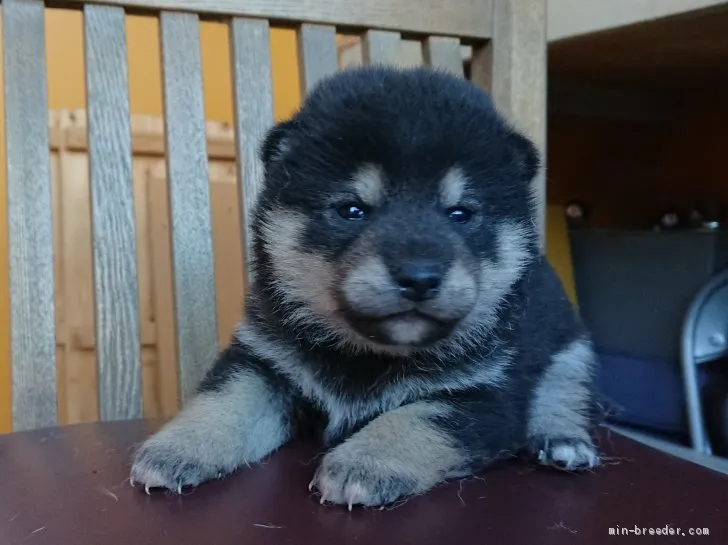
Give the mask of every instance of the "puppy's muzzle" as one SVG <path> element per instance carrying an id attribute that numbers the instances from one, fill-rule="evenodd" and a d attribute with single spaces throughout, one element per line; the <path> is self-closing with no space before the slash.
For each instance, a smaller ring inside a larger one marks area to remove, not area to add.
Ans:
<path id="1" fill-rule="evenodd" d="M 373 256 L 360 262 L 354 267 L 348 270 L 342 282 L 339 302 L 342 314 L 351 327 L 369 339 L 388 344 L 411 345 L 424 345 L 448 335 L 474 306 L 477 293 L 478 285 L 473 272 L 461 261 L 441 262 L 419 258 L 404 260 L 398 264 L 386 266 L 381 258 Z"/>

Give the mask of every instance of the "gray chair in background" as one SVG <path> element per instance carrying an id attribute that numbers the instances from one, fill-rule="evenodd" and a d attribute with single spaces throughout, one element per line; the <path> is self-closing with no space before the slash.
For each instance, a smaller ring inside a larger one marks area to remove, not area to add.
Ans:
<path id="1" fill-rule="evenodd" d="M 691 303 L 684 320 L 681 343 L 681 362 L 684 380 L 685 397 L 692 449 L 711 456 L 713 450 L 704 415 L 704 399 L 701 391 L 700 368 L 711 362 L 728 356 L 728 270 L 723 270 L 708 281 L 698 292 Z"/>

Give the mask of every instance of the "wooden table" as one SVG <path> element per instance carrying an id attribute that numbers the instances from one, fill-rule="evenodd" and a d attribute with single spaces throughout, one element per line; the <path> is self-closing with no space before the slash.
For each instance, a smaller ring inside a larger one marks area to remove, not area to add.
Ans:
<path id="1" fill-rule="evenodd" d="M 574 476 L 510 461 L 485 473 L 481 478 L 456 481 L 388 511 L 323 507 L 306 489 L 315 468 L 316 446 L 297 442 L 282 449 L 261 466 L 243 470 L 229 479 L 208 483 L 180 497 L 160 492 L 147 496 L 142 489 L 132 488 L 127 480 L 131 450 L 160 424 L 143 421 L 71 426 L 0 436 L 0 544 L 42 545 L 246 544 L 359 545 L 437 544 L 458 545 L 520 545 L 636 543 L 675 543 L 728 544 L 728 477 L 659 452 L 613 433 L 600 438 L 601 449 L 614 459 L 594 473 Z M 610 528 L 675 529 L 708 528 L 710 536 L 609 536 Z"/>

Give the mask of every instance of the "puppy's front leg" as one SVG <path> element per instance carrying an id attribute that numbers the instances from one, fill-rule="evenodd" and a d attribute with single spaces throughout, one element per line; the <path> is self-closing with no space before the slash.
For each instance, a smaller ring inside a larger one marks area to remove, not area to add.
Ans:
<path id="1" fill-rule="evenodd" d="M 390 503 L 401 497 L 423 493 L 445 479 L 467 473 L 466 467 L 468 455 L 446 430 L 443 424 L 453 413 L 452 404 L 444 401 L 420 401 L 399 408 L 379 416 L 326 455 L 318 469 L 311 484 L 321 492 L 321 502 L 329 502 L 351 506 L 355 504 L 370 506 Z"/>
<path id="2" fill-rule="evenodd" d="M 288 440 L 291 434 L 292 397 L 286 385 L 275 377 L 248 347 L 236 341 L 221 354 L 199 389 L 198 393 L 181 412 L 157 433 L 147 440 L 136 453 L 131 470 L 131 482 L 143 484 L 146 489 L 159 486 L 179 493 L 184 486 L 195 486 L 207 480 L 225 475 L 243 465 L 255 463 Z"/>
<path id="3" fill-rule="evenodd" d="M 595 358 L 590 342 L 584 339 L 575 339 L 560 352 L 552 356 L 550 364 L 544 371 L 533 393 L 528 421 L 528 437 L 531 449 L 541 464 L 572 471 L 590 469 L 600 464 L 601 460 L 592 440 L 591 431 L 593 427 L 595 404 L 593 388 Z"/>

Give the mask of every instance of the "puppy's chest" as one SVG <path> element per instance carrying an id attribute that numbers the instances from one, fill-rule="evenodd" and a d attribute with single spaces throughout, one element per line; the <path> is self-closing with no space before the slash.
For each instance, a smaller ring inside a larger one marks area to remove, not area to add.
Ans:
<path id="1" fill-rule="evenodd" d="M 472 387 L 500 383 L 503 377 L 503 359 L 491 358 L 487 361 L 475 361 L 447 370 L 435 366 L 431 368 L 427 366 L 406 367 L 395 362 L 377 366 L 376 361 L 367 370 L 340 362 L 303 361 L 294 369 L 288 369 L 288 374 L 306 400 L 325 415 L 323 438 L 326 443 L 336 442 L 355 432 L 377 416 L 406 404 L 438 393 L 463 391 Z"/>
<path id="2" fill-rule="evenodd" d="M 274 365 L 288 378 L 304 400 L 315 408 L 314 413 L 321 413 L 325 420 L 325 428 L 323 435 L 325 441 L 335 441 L 355 431 L 380 414 L 394 409 L 419 397 L 427 388 L 423 389 L 422 380 L 408 375 L 403 370 L 388 362 L 384 365 L 376 361 L 365 367 L 356 364 L 361 362 L 346 361 L 344 357 L 324 359 L 317 354 L 303 354 L 299 353 L 297 359 L 277 360 Z"/>
<path id="3" fill-rule="evenodd" d="M 308 370 L 297 373 L 296 385 L 304 398 L 324 415 L 323 439 L 325 443 L 333 443 L 342 440 L 359 429 L 378 415 L 396 408 L 416 398 L 416 389 L 410 380 L 405 379 L 395 382 L 382 381 L 379 385 L 376 381 L 351 384 L 339 378 L 318 375 Z"/>

